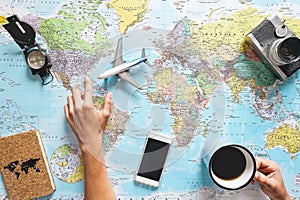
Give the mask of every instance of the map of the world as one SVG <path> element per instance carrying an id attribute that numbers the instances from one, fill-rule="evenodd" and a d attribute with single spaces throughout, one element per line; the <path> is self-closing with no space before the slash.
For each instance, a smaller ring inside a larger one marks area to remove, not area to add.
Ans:
<path id="1" fill-rule="evenodd" d="M 285 81 L 278 80 L 244 42 L 244 38 L 251 30 L 272 14 L 278 15 L 295 35 L 300 37 L 300 1 L 294 0 L 98 0 L 0 0 L 0 137 L 34 129 L 40 130 L 47 155 L 57 189 L 54 193 L 41 199 L 83 199 L 84 183 L 82 156 L 76 139 L 65 119 L 63 108 L 73 87 L 83 88 L 83 76 L 89 76 L 93 83 L 94 100 L 101 109 L 104 95 L 108 92 L 112 92 L 113 98 L 112 112 L 103 137 L 105 160 L 110 178 L 119 200 L 161 199 L 165 200 L 218 199 L 267 199 L 256 184 L 234 191 L 227 191 L 217 187 L 209 176 L 205 159 L 207 147 L 215 143 L 238 144 L 246 147 L 256 156 L 276 161 L 279 165 L 287 190 L 294 199 L 300 199 L 300 132 L 299 128 L 300 116 L 300 69 Z M 39 75 L 32 75 L 27 65 L 22 51 L 2 25 L 7 23 L 6 17 L 15 15 L 32 26 L 37 33 L 36 40 L 47 50 L 52 62 L 51 72 L 55 80 L 43 87 Z M 136 184 L 134 180 L 147 135 L 154 132 L 170 136 L 173 141 L 160 185 L 156 190 Z M 98 80 L 99 74 L 112 67 L 117 43 L 121 37 L 123 42 L 123 57 L 127 62 L 140 57 L 144 47 L 149 65 L 142 63 L 128 71 L 134 80 L 143 87 L 140 90 L 114 75 L 106 80 Z M 0 176 L 0 199 L 7 199 L 6 189 Z"/>

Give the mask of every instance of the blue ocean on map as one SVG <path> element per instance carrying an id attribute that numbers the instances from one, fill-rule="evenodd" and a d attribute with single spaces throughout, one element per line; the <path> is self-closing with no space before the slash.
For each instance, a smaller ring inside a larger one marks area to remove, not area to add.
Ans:
<path id="1" fill-rule="evenodd" d="M 158 84 L 154 78 L 155 71 L 166 68 L 171 68 L 174 75 L 184 77 L 184 85 L 195 86 L 194 71 L 178 67 L 182 54 L 171 55 L 175 48 L 184 54 L 185 46 L 180 43 L 182 38 L 189 40 L 193 31 L 191 23 L 201 31 L 209 22 L 213 23 L 225 16 L 230 16 L 244 9 L 257 9 L 262 13 L 269 14 L 273 11 L 285 15 L 277 8 L 284 6 L 291 10 L 299 5 L 299 0 L 274 0 L 270 1 L 256 0 L 242 0 L 238 1 L 218 0 L 163 1 L 151 0 L 144 18 L 129 27 L 127 33 L 119 33 L 120 20 L 116 10 L 107 8 L 108 1 L 102 1 L 100 13 L 107 13 L 108 18 L 102 17 L 108 27 L 103 34 L 109 42 L 107 54 L 93 64 L 92 69 L 85 74 L 71 77 L 70 85 L 83 89 L 82 83 L 84 75 L 88 75 L 92 80 L 95 87 L 94 95 L 102 97 L 108 92 L 113 92 L 113 108 L 128 118 L 123 131 L 105 153 L 107 168 L 115 190 L 121 200 L 137 199 L 182 200 L 201 199 L 197 193 L 207 192 L 215 199 L 231 199 L 232 195 L 241 192 L 244 200 L 259 199 L 260 190 L 257 185 L 249 185 L 245 190 L 232 192 L 222 190 L 215 185 L 209 175 L 207 168 L 209 155 L 221 144 L 240 144 L 246 146 L 256 156 L 260 156 L 277 161 L 287 187 L 295 200 L 300 198 L 300 181 L 296 182 L 296 177 L 300 175 L 299 165 L 300 161 L 299 152 L 292 154 L 284 147 L 280 145 L 271 148 L 267 148 L 267 135 L 285 122 L 299 127 L 300 109 L 300 70 L 287 80 L 269 88 L 264 88 L 266 99 L 260 98 L 249 83 L 237 92 L 229 84 L 229 79 L 219 81 L 217 85 L 212 93 L 205 94 L 209 101 L 199 113 L 199 124 L 187 144 L 179 147 L 174 132 L 175 117 L 170 103 L 155 103 L 150 97 L 156 92 Z M 57 79 L 47 86 L 42 86 L 40 77 L 32 75 L 26 63 L 23 53 L 6 32 L 0 29 L 0 115 L 0 137 L 34 128 L 41 131 L 49 162 L 60 147 L 78 143 L 65 119 L 63 106 L 67 103 L 67 96 L 71 94 L 70 89 Z M 157 189 L 148 188 L 133 181 L 139 164 L 146 137 L 151 130 L 174 138 L 160 185 Z M 123 46 L 124 60 L 129 61 L 140 57 L 142 48 L 146 48 L 147 59 L 153 63 L 163 57 L 167 60 L 161 66 L 152 67 L 142 64 L 130 69 L 130 75 L 145 89 L 139 90 L 115 76 L 104 81 L 97 78 L 100 73 L 112 67 L 116 42 L 123 36 Z M 23 16 L 29 14 L 47 19 L 55 18 L 63 5 L 70 6 L 78 3 L 78 12 L 82 3 L 99 1 L 78 1 L 56 0 L 31 1 L 3 0 L 0 6 L 0 16 L 19 13 Z M 38 199 L 83 199 L 84 183 L 82 175 L 74 170 L 76 163 L 69 159 L 73 158 L 78 149 L 72 149 L 68 158 L 59 164 L 66 169 L 59 171 L 57 167 L 53 172 L 57 191 L 51 196 Z M 229 72 L 222 76 L 229 76 L 232 72 L 230 67 L 236 61 L 216 56 L 214 59 L 207 58 L 207 62 L 217 61 L 216 68 L 224 64 Z M 6 189 L 0 176 L 0 199 L 6 199 Z M 152 44 L 155 39 L 161 39 L 161 46 L 167 49 L 160 49 Z M 62 178 L 71 171 L 75 178 L 70 180 Z M 220 50 L 214 46 L 207 50 L 217 54 Z M 201 58 L 201 68 L 206 58 Z M 299 12 L 294 12 L 294 16 L 299 16 Z M 262 106 L 270 106 L 273 110 Z M 196 198 L 191 195 L 196 192 Z"/>
<path id="2" fill-rule="evenodd" d="M 257 6 L 267 7 L 280 5 L 281 3 L 283 4 L 288 3 L 299 4 L 299 1 L 297 0 L 290 0 L 287 2 L 283 0 L 279 0 L 265 1 L 255 0 L 251 0 L 250 2 Z"/>

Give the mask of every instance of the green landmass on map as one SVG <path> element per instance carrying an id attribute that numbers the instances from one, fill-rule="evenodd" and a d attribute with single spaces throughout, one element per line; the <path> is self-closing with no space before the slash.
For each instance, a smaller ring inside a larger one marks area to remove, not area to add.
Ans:
<path id="1" fill-rule="evenodd" d="M 103 36 L 103 32 L 106 30 L 107 24 L 102 16 L 96 12 L 97 7 L 100 5 L 101 1 L 90 1 L 88 2 L 82 1 L 79 6 L 72 3 L 64 5 L 61 10 L 58 11 L 57 16 L 53 18 L 43 19 L 41 23 L 39 31 L 43 36 L 46 40 L 50 50 L 78 50 L 84 52 L 88 54 L 92 54 L 98 52 L 98 48 L 105 42 L 107 41 L 107 38 Z M 83 39 L 88 38 L 90 39 Z"/>

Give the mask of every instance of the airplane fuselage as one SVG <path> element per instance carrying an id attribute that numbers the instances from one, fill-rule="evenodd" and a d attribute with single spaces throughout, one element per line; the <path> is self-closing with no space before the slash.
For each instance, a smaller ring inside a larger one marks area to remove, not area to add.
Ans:
<path id="1" fill-rule="evenodd" d="M 123 63 L 123 64 L 116 66 L 102 73 L 97 77 L 100 79 L 104 79 L 114 75 L 118 75 L 117 74 L 128 70 L 132 67 L 141 63 L 142 62 L 146 61 L 147 59 L 147 57 L 141 57 L 143 58 L 136 59 L 132 61 Z"/>

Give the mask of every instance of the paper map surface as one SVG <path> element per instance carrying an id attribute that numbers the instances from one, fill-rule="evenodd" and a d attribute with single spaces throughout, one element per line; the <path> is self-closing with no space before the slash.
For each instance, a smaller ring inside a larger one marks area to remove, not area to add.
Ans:
<path id="1" fill-rule="evenodd" d="M 279 164 L 287 188 L 292 197 L 300 200 L 300 132 L 299 128 L 300 114 L 300 70 L 284 82 L 278 81 L 264 66 L 260 61 L 244 44 L 243 37 L 268 16 L 276 13 L 296 35 L 300 37 L 300 4 L 298 0 L 273 0 L 269 1 L 253 0 L 176 0 L 172 1 L 156 0 L 78 0 L 44 0 L 40 1 L 18 0 L 2 0 L 0 7 L 0 24 L 5 24 L 7 15 L 17 14 L 21 20 L 31 24 L 37 32 L 37 40 L 43 47 L 48 49 L 53 66 L 51 70 L 55 76 L 54 81 L 46 86 L 42 86 L 39 76 L 32 76 L 22 52 L 4 28 L 0 26 L 0 137 L 34 129 L 40 130 L 54 177 L 57 190 L 52 195 L 40 199 L 83 199 L 83 170 L 81 154 L 76 140 L 64 117 L 63 107 L 72 87 L 78 87 L 86 74 L 92 79 L 94 86 L 94 100 L 101 105 L 105 93 L 109 91 L 113 92 L 113 103 L 112 114 L 104 135 L 105 159 L 113 186 L 119 199 L 255 199 L 266 199 L 256 184 L 237 191 L 225 191 L 217 188 L 211 179 L 203 159 L 203 148 L 211 132 L 221 141 L 244 145 L 256 156 L 272 159 Z M 146 137 L 151 131 L 172 136 L 174 140 L 160 186 L 155 190 L 139 186 L 133 182 Z M 117 41 L 123 36 L 123 58 L 128 61 L 141 57 L 142 48 L 146 49 L 148 60 L 153 66 L 142 64 L 130 70 L 130 74 L 144 89 L 138 90 L 126 82 L 115 77 L 111 77 L 106 81 L 96 79 L 100 73 L 112 67 Z M 0 177 L 0 199 L 6 199 L 6 190 Z"/>

